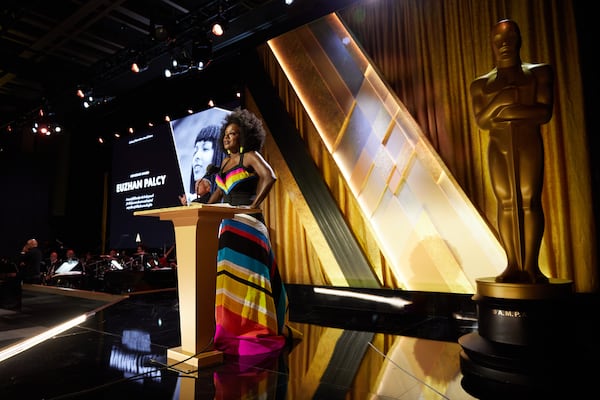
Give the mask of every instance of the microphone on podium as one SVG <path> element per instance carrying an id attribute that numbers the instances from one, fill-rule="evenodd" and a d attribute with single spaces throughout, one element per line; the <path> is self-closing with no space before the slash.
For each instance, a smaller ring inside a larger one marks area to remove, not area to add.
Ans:
<path id="1" fill-rule="evenodd" d="M 211 164 L 208 165 L 206 169 L 205 177 L 215 174 L 219 171 L 219 167 L 211 163 Z"/>

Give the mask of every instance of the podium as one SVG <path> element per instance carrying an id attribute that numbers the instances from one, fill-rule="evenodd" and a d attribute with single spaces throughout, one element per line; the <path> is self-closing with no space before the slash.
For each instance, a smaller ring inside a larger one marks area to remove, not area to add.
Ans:
<path id="1" fill-rule="evenodd" d="M 190 205 L 158 209 L 135 211 L 134 216 L 149 216 L 172 221 L 174 226 L 177 254 L 177 276 L 181 339 L 181 346 L 167 349 L 168 364 L 184 364 L 196 368 L 218 364 L 223 361 L 222 352 L 214 349 L 212 340 L 215 332 L 216 263 L 218 247 L 218 229 L 222 219 L 232 218 L 235 214 L 260 212 L 256 209 L 235 207 L 224 204 L 211 204 L 191 203 Z"/>

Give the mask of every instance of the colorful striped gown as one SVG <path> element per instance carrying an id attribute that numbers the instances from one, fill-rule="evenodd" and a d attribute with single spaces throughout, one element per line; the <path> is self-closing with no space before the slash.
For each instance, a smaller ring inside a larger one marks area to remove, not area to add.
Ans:
<path id="1" fill-rule="evenodd" d="M 229 354 L 244 356 L 268 353 L 278 351 L 284 347 L 285 341 L 282 330 L 287 320 L 287 295 L 277 267 L 276 260 L 272 250 L 267 229 L 264 223 L 262 214 L 237 214 L 234 218 L 223 220 L 219 230 L 219 247 L 217 259 L 217 275 L 215 348 Z M 240 164 L 229 170 L 218 172 L 215 181 L 224 194 L 224 201 L 236 206 L 250 204 L 256 192 L 258 177 L 243 167 L 243 153 L 240 158 Z"/>

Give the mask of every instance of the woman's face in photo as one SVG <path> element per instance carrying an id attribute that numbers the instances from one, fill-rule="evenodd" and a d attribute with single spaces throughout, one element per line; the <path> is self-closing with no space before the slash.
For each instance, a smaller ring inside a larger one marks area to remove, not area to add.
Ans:
<path id="1" fill-rule="evenodd" d="M 192 158 L 192 168 L 195 181 L 201 178 L 206 174 L 206 169 L 213 159 L 214 151 L 213 142 L 209 140 L 201 140 L 196 142 L 194 152 Z"/>

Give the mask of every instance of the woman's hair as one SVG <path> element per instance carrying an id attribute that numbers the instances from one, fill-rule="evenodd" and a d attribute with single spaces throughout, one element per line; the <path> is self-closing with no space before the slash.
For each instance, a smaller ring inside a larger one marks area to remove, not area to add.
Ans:
<path id="1" fill-rule="evenodd" d="M 265 141 L 266 133 L 261 119 L 247 109 L 237 108 L 225 117 L 220 130 L 219 143 L 219 147 L 224 153 L 223 140 L 227 126 L 231 124 L 237 124 L 240 128 L 240 145 L 243 149 L 243 152 L 252 151 L 261 151 Z"/>
<path id="2" fill-rule="evenodd" d="M 207 125 L 202 128 L 197 135 L 194 143 L 194 147 L 199 141 L 209 141 L 213 143 L 213 150 L 214 148 L 213 157 L 211 163 L 215 166 L 220 166 L 224 155 L 222 149 L 222 144 L 218 144 L 223 141 L 220 138 L 220 127 L 217 125 Z M 195 193 L 195 179 L 193 170 L 193 166 L 191 167 L 190 188 L 190 193 Z M 211 192 L 214 188 L 212 183 L 214 183 L 214 179 L 209 179 L 211 182 Z"/>

